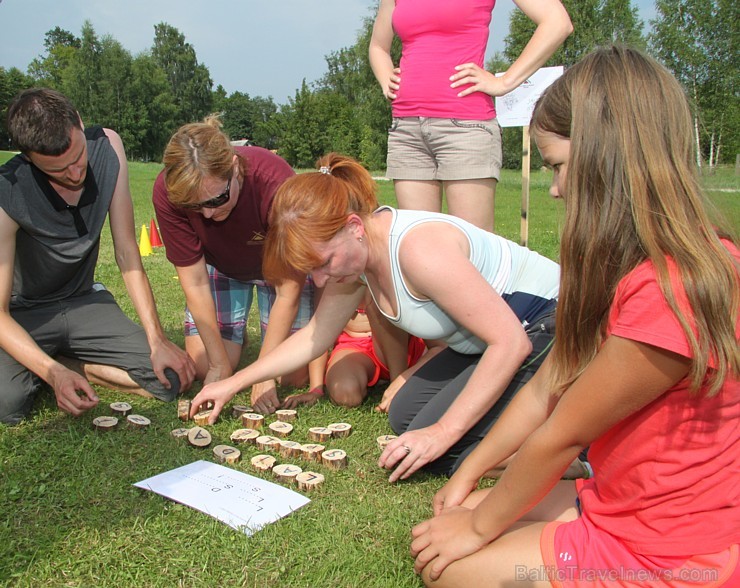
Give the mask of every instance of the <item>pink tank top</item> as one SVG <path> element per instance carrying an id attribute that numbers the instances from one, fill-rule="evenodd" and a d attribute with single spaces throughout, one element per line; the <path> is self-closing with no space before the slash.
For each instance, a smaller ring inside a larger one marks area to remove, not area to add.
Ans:
<path id="1" fill-rule="evenodd" d="M 489 27 L 495 0 L 396 0 L 392 21 L 394 30 L 402 41 L 401 74 L 401 83 L 392 107 L 394 117 L 418 116 L 480 120 L 487 120 L 496 117 L 492 96 L 478 91 L 461 99 L 456 95 L 465 87 L 451 88 L 449 77 L 455 73 L 454 66 L 473 61 L 482 68 L 489 35 Z"/>

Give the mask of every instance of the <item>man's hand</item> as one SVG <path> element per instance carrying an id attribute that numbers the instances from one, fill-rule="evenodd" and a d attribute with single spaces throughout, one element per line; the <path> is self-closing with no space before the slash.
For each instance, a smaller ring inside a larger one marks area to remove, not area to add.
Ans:
<path id="1" fill-rule="evenodd" d="M 195 377 L 195 365 L 192 359 L 186 352 L 170 341 L 165 339 L 161 343 L 151 346 L 151 360 L 154 372 L 158 379 L 167 389 L 171 389 L 171 384 L 165 374 L 165 369 L 170 368 L 176 372 L 180 381 L 180 388 L 179 393 L 181 393 L 190 387 Z"/>
<path id="2" fill-rule="evenodd" d="M 255 411 L 262 414 L 273 414 L 280 406 L 280 402 L 278 398 L 275 380 L 271 379 L 264 382 L 259 383 L 252 386 L 251 397 L 251 402 Z"/>
<path id="3" fill-rule="evenodd" d="M 76 417 L 96 406 L 99 402 L 99 398 L 88 381 L 81 375 L 60 364 L 51 371 L 49 383 L 54 391 L 59 409 Z"/>

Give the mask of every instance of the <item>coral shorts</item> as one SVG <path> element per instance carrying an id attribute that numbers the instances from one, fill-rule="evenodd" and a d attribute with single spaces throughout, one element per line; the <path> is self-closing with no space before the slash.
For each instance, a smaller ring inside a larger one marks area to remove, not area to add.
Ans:
<path id="1" fill-rule="evenodd" d="M 373 363 L 375 367 L 374 373 L 367 383 L 368 387 L 373 386 L 380 380 L 388 380 L 390 376 L 387 367 L 380 361 L 375 352 L 372 335 L 365 337 L 355 337 L 342 332 L 336 341 L 328 361 L 328 365 L 332 365 L 332 361 L 337 351 L 350 349 L 363 354 L 369 358 Z M 408 354 L 407 358 L 409 367 L 416 363 L 426 350 L 425 344 L 423 340 L 414 336 L 409 336 L 408 349 Z"/>
<path id="2" fill-rule="evenodd" d="M 721 552 L 690 557 L 674 557 L 646 556 L 633 553 L 623 542 L 593 525 L 587 516 L 582 516 L 572 522 L 552 522 L 543 529 L 540 545 L 545 567 L 538 575 L 538 579 L 549 579 L 552 585 L 558 588 L 604 587 L 665 588 L 729 587 L 740 586 L 740 567 L 738 563 L 739 546 L 736 544 Z"/>

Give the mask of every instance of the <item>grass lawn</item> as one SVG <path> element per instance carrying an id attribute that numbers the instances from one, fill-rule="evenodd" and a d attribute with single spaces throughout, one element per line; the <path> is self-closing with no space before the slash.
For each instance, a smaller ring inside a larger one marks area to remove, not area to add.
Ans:
<path id="1" fill-rule="evenodd" d="M 335 472 L 316 464 L 311 468 L 326 474 L 324 487 L 310 495 L 312 503 L 249 538 L 205 515 L 132 486 L 137 481 L 199 459 L 214 460 L 210 449 L 197 450 L 172 438 L 169 431 L 180 426 L 175 406 L 100 389 L 101 402 L 94 411 L 78 419 L 58 413 L 50 392 L 38 401 L 31 418 L 15 428 L 0 426 L 0 585 L 91 587 L 95 586 L 420 587 L 408 553 L 410 527 L 430 515 L 431 498 L 445 480 L 422 474 L 405 483 L 388 485 L 386 473 L 378 468 L 376 437 L 391 432 L 386 417 L 373 411 L 381 391 L 375 391 L 359 409 L 339 408 L 325 401 L 301 410 L 291 439 L 305 442 L 309 427 L 349 421 L 355 430 L 349 438 L 328 442 L 327 447 L 342 447 L 349 455 L 349 468 Z M 556 259 L 563 204 L 548 198 L 549 172 L 533 172 L 531 187 L 529 246 Z M 154 290 L 162 323 L 171 339 L 181 345 L 184 297 L 162 249 L 157 249 L 143 260 Z M 496 231 L 513 240 L 519 239 L 520 173 L 504 171 L 496 199 Z M 151 188 L 160 166 L 153 164 L 131 163 L 130 171 L 138 237 L 142 227 L 152 219 Z M 136 413 L 149 417 L 153 424 L 145 431 L 122 429 L 102 434 L 92 430 L 92 418 L 110 413 L 107 405 L 116 400 L 130 401 Z M 705 180 L 710 196 L 727 215 L 736 231 L 740 225 L 739 181 L 731 168 Z M 97 277 L 107 285 L 127 313 L 135 318 L 112 254 L 110 234 L 104 230 Z M 226 409 L 220 422 L 210 428 L 214 444 L 229 443 L 229 433 L 241 426 Z M 257 475 L 247 464 L 258 451 L 253 445 L 243 447 L 243 461 L 230 467 Z M 379 181 L 381 202 L 394 204 L 392 183 Z M 259 341 L 258 326 L 253 315 L 249 327 L 250 340 Z M 257 347 L 251 344 L 243 356 L 244 364 L 256 357 Z M 249 403 L 246 391 L 235 397 L 235 403 Z M 10 156 L 0 152 L 0 164 Z M 310 464 L 295 459 L 305 470 Z"/>

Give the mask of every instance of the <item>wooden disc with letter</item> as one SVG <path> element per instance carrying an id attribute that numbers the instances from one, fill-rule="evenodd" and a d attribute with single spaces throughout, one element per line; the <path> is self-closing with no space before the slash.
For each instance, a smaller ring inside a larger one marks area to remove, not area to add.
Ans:
<path id="1" fill-rule="evenodd" d="M 255 444 L 256 440 L 260 435 L 260 433 L 253 429 L 242 428 L 236 430 L 231 434 L 230 438 L 233 442 L 238 443 L 248 443 Z"/>
<path id="2" fill-rule="evenodd" d="M 269 424 L 268 427 L 274 434 L 282 438 L 287 437 L 293 430 L 293 425 L 286 422 L 280 421 L 276 421 Z"/>
<path id="3" fill-rule="evenodd" d="M 325 466 L 336 470 L 346 468 L 348 464 L 348 458 L 346 452 L 340 449 L 331 449 L 323 452 L 321 455 L 321 461 Z"/>
<path id="4" fill-rule="evenodd" d="M 291 484 L 294 484 L 296 476 L 302 472 L 302 468 L 292 464 L 281 464 L 273 467 L 272 472 L 280 482 Z"/>
<path id="5" fill-rule="evenodd" d="M 201 427 L 197 426 L 190 429 L 188 433 L 188 441 L 192 446 L 200 448 L 204 448 L 210 445 L 212 440 L 211 435 L 207 430 Z"/>
<path id="6" fill-rule="evenodd" d="M 377 438 L 377 442 L 380 449 L 384 450 L 387 445 L 393 440 L 397 438 L 397 436 L 395 435 L 382 435 Z"/>
<path id="7" fill-rule="evenodd" d="M 208 420 L 212 413 L 212 409 L 208 409 L 199 412 L 194 415 L 193 419 L 198 426 L 204 426 L 208 424 Z"/>
<path id="8" fill-rule="evenodd" d="M 101 431 L 109 431 L 115 429 L 117 426 L 119 421 L 118 418 L 111 416 L 100 416 L 93 419 L 93 425 L 96 430 Z"/>
<path id="9" fill-rule="evenodd" d="M 110 408 L 116 415 L 124 417 L 131 413 L 133 407 L 129 403 L 125 402 L 114 402 L 110 404 Z"/>
<path id="10" fill-rule="evenodd" d="M 278 450 L 281 442 L 281 439 L 277 437 L 269 435 L 263 435 L 256 438 L 256 444 L 258 448 L 264 451 L 269 450 Z"/>
<path id="11" fill-rule="evenodd" d="M 191 406 L 191 401 L 188 399 L 179 399 L 178 402 L 178 418 L 183 421 L 187 421 L 191 419 L 189 415 Z"/>
<path id="12" fill-rule="evenodd" d="M 275 411 L 276 416 L 279 421 L 288 422 L 294 422 L 297 418 L 297 411 L 293 409 L 283 409 Z"/>
<path id="13" fill-rule="evenodd" d="M 182 439 L 187 438 L 189 432 L 189 428 L 177 428 L 171 431 L 171 436 L 178 440 Z"/>
<path id="14" fill-rule="evenodd" d="M 243 414 L 252 412 L 253 411 L 252 407 L 244 405 L 232 405 L 232 416 L 236 418 L 241 418 Z"/>
<path id="15" fill-rule="evenodd" d="M 321 453 L 325 450 L 325 446 L 318 444 L 304 444 L 302 447 L 302 454 L 303 458 L 309 461 L 321 462 Z"/>
<path id="16" fill-rule="evenodd" d="M 244 428 L 261 429 L 264 421 L 264 416 L 256 413 L 245 413 L 241 415 L 242 420 L 242 424 Z"/>
<path id="17" fill-rule="evenodd" d="M 148 427 L 151 423 L 150 419 L 141 415 L 128 415 L 127 418 L 127 422 L 130 427 L 137 429 L 144 429 Z"/>
<path id="18" fill-rule="evenodd" d="M 325 442 L 329 440 L 332 436 L 332 430 L 326 427 L 311 427 L 308 432 L 308 436 L 310 440 L 318 442 Z"/>
<path id="19" fill-rule="evenodd" d="M 214 456 L 222 463 L 235 463 L 239 461 L 241 456 L 241 451 L 233 447 L 226 445 L 218 445 L 213 448 Z"/>
<path id="20" fill-rule="evenodd" d="M 327 428 L 331 430 L 333 437 L 340 438 L 347 437 L 351 434 L 352 430 L 352 426 L 347 423 L 334 423 L 327 426 Z"/>
<path id="21" fill-rule="evenodd" d="M 302 455 L 302 445 L 296 441 L 282 440 L 279 447 L 279 454 L 285 458 L 300 458 Z"/>
<path id="22" fill-rule="evenodd" d="M 309 471 L 303 471 L 296 476 L 296 481 L 299 489 L 303 491 L 310 491 L 319 488 L 323 483 L 325 478 L 322 474 Z"/>
<path id="23" fill-rule="evenodd" d="M 260 454 L 262 455 L 257 455 L 251 458 L 251 465 L 256 469 L 262 471 L 266 471 L 271 470 L 274 466 L 276 462 L 276 458 L 272 456 L 268 455 Z"/>

